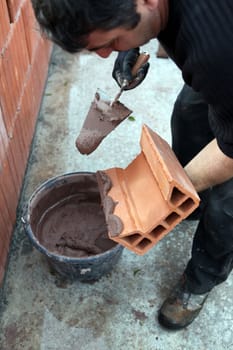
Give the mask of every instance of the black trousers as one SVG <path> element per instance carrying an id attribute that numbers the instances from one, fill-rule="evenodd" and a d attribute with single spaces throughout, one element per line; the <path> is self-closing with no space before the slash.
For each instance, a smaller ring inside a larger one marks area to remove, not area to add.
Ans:
<path id="1" fill-rule="evenodd" d="M 192 255 L 185 270 L 189 290 L 195 294 L 201 294 L 209 291 L 216 285 L 226 280 L 233 267 L 233 179 L 200 193 L 201 202 L 196 214 L 199 214 L 200 220 L 194 237 L 192 249 Z M 185 84 L 175 103 L 172 115 L 171 123 L 172 137 L 172 147 L 177 157 L 184 167 L 206 144 L 208 144 L 214 137 L 208 122 L 208 106 L 200 94 L 195 92 Z"/>

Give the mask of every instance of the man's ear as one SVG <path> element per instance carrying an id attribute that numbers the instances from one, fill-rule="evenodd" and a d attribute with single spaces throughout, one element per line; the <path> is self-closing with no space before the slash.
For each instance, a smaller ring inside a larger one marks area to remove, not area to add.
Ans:
<path id="1" fill-rule="evenodd" d="M 154 9 L 158 7 L 158 5 L 159 1 L 163 1 L 164 0 L 138 0 L 138 3 L 141 3 L 143 5 L 148 7 L 148 8 L 153 10 Z"/>

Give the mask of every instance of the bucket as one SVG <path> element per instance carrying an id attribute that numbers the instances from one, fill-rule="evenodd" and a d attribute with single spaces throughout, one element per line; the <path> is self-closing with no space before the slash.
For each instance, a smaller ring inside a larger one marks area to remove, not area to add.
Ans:
<path id="1" fill-rule="evenodd" d="M 37 188 L 30 198 L 27 205 L 25 215 L 22 219 L 26 233 L 34 247 L 46 257 L 48 262 L 54 270 L 67 279 L 76 279 L 84 282 L 89 281 L 95 281 L 111 271 L 119 259 L 124 247 L 108 238 L 107 229 L 104 213 L 101 206 L 101 200 L 99 190 L 95 173 L 87 172 L 75 172 L 58 176 L 50 179 Z"/>

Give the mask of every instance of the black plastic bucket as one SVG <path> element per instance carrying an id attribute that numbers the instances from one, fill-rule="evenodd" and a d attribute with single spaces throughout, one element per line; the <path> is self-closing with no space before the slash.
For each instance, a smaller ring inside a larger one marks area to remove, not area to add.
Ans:
<path id="1" fill-rule="evenodd" d="M 123 249 L 121 245 L 114 242 L 109 239 L 109 243 L 110 248 L 100 253 L 87 256 L 77 257 L 63 255 L 57 252 L 51 251 L 42 243 L 38 233 L 38 228 L 42 219 L 50 209 L 56 207 L 60 203 L 67 202 L 75 196 L 80 195 L 84 201 L 87 194 L 89 200 L 97 200 L 101 207 L 101 200 L 95 173 L 85 172 L 76 172 L 58 176 L 50 179 L 37 188 L 30 198 L 28 202 L 25 215 L 22 219 L 24 223 L 25 230 L 30 240 L 36 249 L 45 255 L 52 268 L 62 276 L 72 280 L 76 279 L 82 281 L 95 281 L 111 271 L 121 256 Z"/>

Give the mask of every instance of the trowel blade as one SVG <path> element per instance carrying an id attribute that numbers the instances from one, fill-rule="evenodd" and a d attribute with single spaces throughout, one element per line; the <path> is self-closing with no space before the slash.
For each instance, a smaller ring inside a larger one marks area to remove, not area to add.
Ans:
<path id="1" fill-rule="evenodd" d="M 76 141 L 76 146 L 82 154 L 89 154 L 93 152 L 107 135 L 113 130 L 125 119 L 133 112 L 118 101 L 111 107 L 111 99 L 102 91 L 99 88 L 95 94 L 94 100 L 91 105 L 79 135 Z"/>

